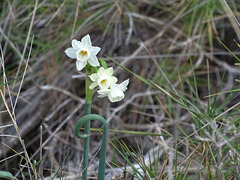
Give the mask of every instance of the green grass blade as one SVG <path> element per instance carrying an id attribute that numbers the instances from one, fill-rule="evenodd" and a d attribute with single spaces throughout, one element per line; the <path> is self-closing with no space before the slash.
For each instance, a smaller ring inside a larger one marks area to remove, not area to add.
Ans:
<path id="1" fill-rule="evenodd" d="M 123 66 L 115 60 L 110 57 L 106 55 L 105 56 L 115 63 L 122 68 L 128 72 L 142 81 L 152 87 L 155 87 L 154 84 L 153 84 L 149 81 L 147 79 L 143 78 L 140 76 L 134 73 L 127 68 Z"/>
<path id="2" fill-rule="evenodd" d="M 60 166 L 57 170 L 53 177 L 50 179 L 54 180 L 54 179 L 58 173 L 59 171 L 62 167 L 67 158 L 70 151 L 68 151 L 66 155 L 63 160 L 63 161 Z"/>
<path id="3" fill-rule="evenodd" d="M 239 61 L 240 61 L 240 59 L 229 49 L 227 47 L 219 38 L 218 40 L 224 47 L 226 49 Z"/>

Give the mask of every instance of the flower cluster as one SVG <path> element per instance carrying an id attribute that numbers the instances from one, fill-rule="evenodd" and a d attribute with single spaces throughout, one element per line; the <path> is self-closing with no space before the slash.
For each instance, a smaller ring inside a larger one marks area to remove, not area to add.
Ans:
<path id="1" fill-rule="evenodd" d="M 97 86 L 99 86 L 99 90 L 97 91 L 99 94 L 98 98 L 99 97 L 105 97 L 107 96 L 111 102 L 116 102 L 121 101 L 124 97 L 124 92 L 126 91 L 129 81 L 128 79 L 123 82 L 120 84 L 116 84 L 117 80 L 117 78 L 113 76 L 112 77 L 113 72 L 113 68 L 112 67 L 105 69 L 102 67 L 100 67 L 97 73 L 95 73 L 89 76 L 90 78 L 93 82 L 90 86 L 89 88 L 92 89 L 96 87 Z"/>
<path id="2" fill-rule="evenodd" d="M 124 93 L 127 89 L 127 84 L 128 86 L 129 81 L 128 79 L 124 81 L 120 84 L 116 84 L 116 83 L 118 79 L 114 76 L 113 75 L 113 69 L 112 67 L 108 68 L 100 67 L 97 71 L 97 72 L 90 75 L 89 78 L 90 78 L 92 82 L 90 86 L 89 85 L 89 89 L 93 89 L 98 86 L 99 86 L 99 90 L 96 92 L 100 93 L 98 97 L 108 97 L 111 102 L 116 102 L 121 101 L 124 97 Z M 92 45 L 89 35 L 85 35 L 81 40 L 82 41 L 72 40 L 72 47 L 66 49 L 65 52 L 67 56 L 73 59 L 77 59 L 76 63 L 76 67 L 78 71 L 80 71 L 89 63 L 92 67 L 96 67 L 100 66 L 99 60 L 98 60 L 96 56 L 101 49 L 99 47 L 93 46 Z"/>

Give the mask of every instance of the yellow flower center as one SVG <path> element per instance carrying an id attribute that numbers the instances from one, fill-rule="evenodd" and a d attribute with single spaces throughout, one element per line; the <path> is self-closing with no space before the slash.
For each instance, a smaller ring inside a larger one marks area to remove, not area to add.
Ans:
<path id="1" fill-rule="evenodd" d="M 88 54 L 87 51 L 81 50 L 81 52 L 80 52 L 82 56 L 86 56 Z"/>
<path id="2" fill-rule="evenodd" d="M 106 79 L 105 79 L 100 82 L 103 84 L 107 83 L 106 82 Z"/>

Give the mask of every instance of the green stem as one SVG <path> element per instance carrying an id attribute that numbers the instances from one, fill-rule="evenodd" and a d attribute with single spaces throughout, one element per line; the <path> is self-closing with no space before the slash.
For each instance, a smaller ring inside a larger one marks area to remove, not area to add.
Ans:
<path id="1" fill-rule="evenodd" d="M 87 121 L 84 126 L 85 126 L 84 135 L 85 133 L 86 137 L 84 141 L 84 145 L 83 160 L 83 167 L 82 180 L 87 180 L 87 172 L 88 162 L 89 146 L 90 136 L 89 138 L 90 132 L 90 121 Z M 86 100 L 85 113 L 86 115 L 91 114 L 91 103 L 93 94 L 93 90 L 90 90 L 89 87 L 92 82 L 89 76 L 91 73 L 91 66 L 88 64 L 87 63 L 86 70 L 86 79 L 85 84 Z"/>
<path id="2" fill-rule="evenodd" d="M 76 124 L 74 131 L 75 135 L 79 138 L 84 139 L 84 143 L 83 162 L 83 167 L 82 180 L 87 180 L 87 174 L 88 160 L 89 148 L 90 128 L 90 121 L 92 120 L 96 120 L 100 121 L 103 125 L 103 134 L 101 148 L 100 155 L 100 159 L 98 173 L 98 180 L 104 180 L 105 176 L 105 166 L 106 154 L 107 134 L 107 125 L 106 120 L 102 117 L 98 115 L 91 114 L 91 104 L 93 93 L 94 91 L 89 89 L 89 87 L 92 82 L 90 78 L 89 77 L 90 74 L 92 74 L 92 67 L 88 64 L 87 63 L 86 70 L 86 79 L 85 83 L 86 101 L 86 106 L 85 113 L 86 115 L 79 120 Z M 83 124 L 84 126 L 84 135 L 80 135 L 79 133 L 79 129 L 80 129 Z"/>
<path id="3" fill-rule="evenodd" d="M 105 169 L 106 157 L 106 153 L 107 135 L 107 124 L 105 119 L 101 116 L 94 114 L 88 114 L 83 117 L 77 122 L 74 131 L 76 137 L 83 139 L 89 139 L 89 135 L 88 133 L 86 137 L 86 134 L 82 135 L 79 134 L 79 130 L 83 124 L 87 124 L 86 123 L 91 121 L 92 120 L 96 120 L 100 121 L 103 125 L 103 130 L 102 141 L 100 153 L 100 159 L 98 173 L 98 180 L 104 180 L 105 176 Z"/>

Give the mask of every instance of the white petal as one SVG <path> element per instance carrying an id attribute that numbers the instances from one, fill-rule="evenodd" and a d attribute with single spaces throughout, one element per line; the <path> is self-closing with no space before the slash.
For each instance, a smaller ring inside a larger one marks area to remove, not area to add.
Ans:
<path id="1" fill-rule="evenodd" d="M 84 48 L 90 48 L 92 45 L 89 34 L 85 36 L 81 39 L 81 42 Z"/>
<path id="2" fill-rule="evenodd" d="M 105 71 L 105 75 L 111 76 L 113 73 L 113 68 L 111 66 L 109 69 L 108 67 Z"/>
<path id="3" fill-rule="evenodd" d="M 111 89 L 119 89 L 119 84 L 113 83 L 111 85 Z"/>
<path id="4" fill-rule="evenodd" d="M 116 77 L 112 76 L 111 79 L 111 83 L 116 83 L 118 80 Z"/>
<path id="5" fill-rule="evenodd" d="M 76 67 L 78 71 L 80 71 L 86 66 L 87 62 L 86 61 L 84 62 L 77 60 L 76 63 Z"/>
<path id="6" fill-rule="evenodd" d="M 81 49 L 82 45 L 82 43 L 81 42 L 76 40 L 77 39 L 73 39 L 72 42 L 72 47 L 76 50 L 77 50 Z"/>
<path id="7" fill-rule="evenodd" d="M 76 50 L 73 48 L 67 48 L 65 51 L 66 55 L 71 58 L 74 59 L 76 58 Z"/>
<path id="8" fill-rule="evenodd" d="M 96 92 L 100 93 L 99 94 L 98 98 L 99 97 L 104 97 L 109 96 L 107 95 L 111 92 L 110 91 L 109 89 L 103 89 Z"/>
<path id="9" fill-rule="evenodd" d="M 112 101 L 112 103 L 115 102 L 114 99 L 110 96 L 108 96 L 108 97 L 111 103 Z"/>
<path id="10" fill-rule="evenodd" d="M 124 93 L 119 89 L 113 89 L 111 92 L 111 96 L 115 98 L 118 97 L 124 96 Z"/>
<path id="11" fill-rule="evenodd" d="M 95 73 L 89 76 L 92 81 L 97 81 L 99 77 L 97 74 L 98 73 Z"/>
<path id="12" fill-rule="evenodd" d="M 101 49 L 100 47 L 92 46 L 90 49 L 91 56 L 92 55 L 97 55 L 98 53 Z"/>
<path id="13" fill-rule="evenodd" d="M 97 82 L 93 82 L 89 87 L 89 89 L 95 89 L 93 88 L 97 87 L 98 83 Z"/>
<path id="14" fill-rule="evenodd" d="M 102 67 L 100 67 L 97 73 L 99 77 L 103 75 L 104 75 L 105 71 L 106 70 Z"/>
<path id="15" fill-rule="evenodd" d="M 129 79 L 128 79 L 124 81 L 120 84 L 119 85 L 119 89 L 124 92 L 127 90 L 127 86 L 129 83 Z"/>
<path id="16" fill-rule="evenodd" d="M 119 89 L 115 89 L 111 91 L 112 92 L 108 94 L 108 97 L 111 102 L 116 102 L 121 101 L 124 97 L 124 93 Z"/>
<path id="17" fill-rule="evenodd" d="M 88 60 L 89 64 L 94 67 L 99 66 L 100 66 L 99 62 L 96 56 L 90 56 Z"/>
<path id="18" fill-rule="evenodd" d="M 111 75 L 109 79 L 111 84 L 113 84 L 117 82 L 118 80 L 116 77 L 112 76 Z"/>

